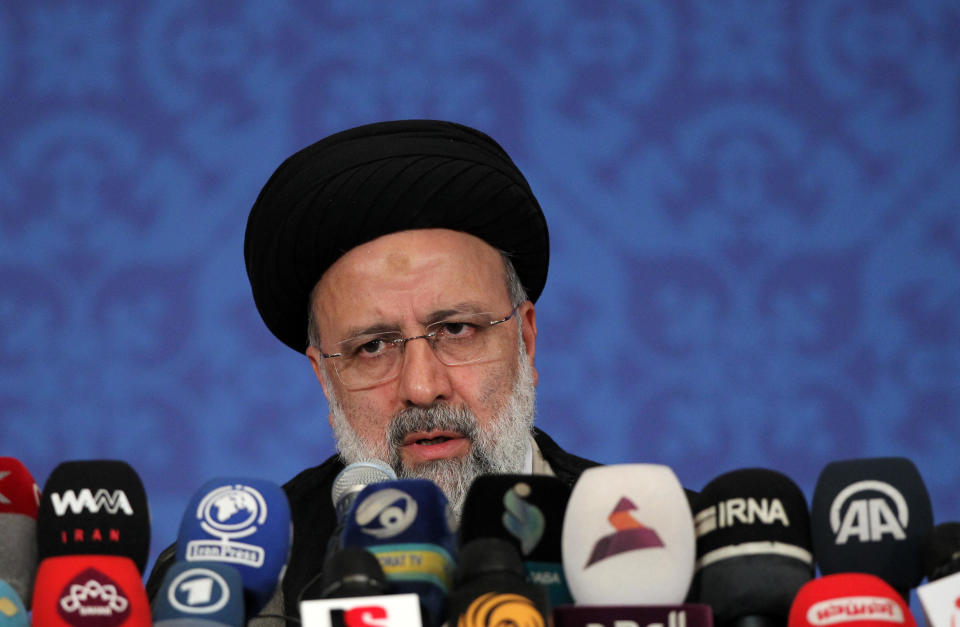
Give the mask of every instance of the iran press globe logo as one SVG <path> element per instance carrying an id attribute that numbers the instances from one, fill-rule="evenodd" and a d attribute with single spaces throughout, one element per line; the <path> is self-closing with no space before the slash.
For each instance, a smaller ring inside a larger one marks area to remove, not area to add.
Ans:
<path id="1" fill-rule="evenodd" d="M 267 508 L 264 498 L 258 490 L 246 485 L 238 484 L 224 486 L 211 491 L 200 501 L 195 514 L 203 531 L 213 538 L 193 540 L 188 543 L 186 551 L 186 561 L 210 560 L 234 563 L 257 568 L 263 565 L 265 553 L 262 547 L 236 541 L 256 533 L 267 519 Z"/>

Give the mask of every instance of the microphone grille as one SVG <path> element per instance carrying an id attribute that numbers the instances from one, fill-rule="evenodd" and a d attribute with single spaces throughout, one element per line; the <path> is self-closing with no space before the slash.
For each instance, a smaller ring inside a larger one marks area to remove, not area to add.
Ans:
<path id="1" fill-rule="evenodd" d="M 348 464 L 335 478 L 331 491 L 332 499 L 334 504 L 339 503 L 344 496 L 353 491 L 358 491 L 367 485 L 397 479 L 396 475 L 391 468 L 379 462 L 365 461 Z"/>

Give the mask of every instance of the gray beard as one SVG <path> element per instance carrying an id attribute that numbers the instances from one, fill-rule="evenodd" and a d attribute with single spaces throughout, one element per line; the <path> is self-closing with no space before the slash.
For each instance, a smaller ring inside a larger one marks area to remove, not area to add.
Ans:
<path id="1" fill-rule="evenodd" d="M 480 427 L 475 415 L 467 407 L 455 407 L 445 404 L 408 408 L 395 415 L 388 426 L 384 438 L 369 442 L 362 440 L 350 425 L 341 406 L 334 396 L 325 369 L 324 374 L 334 434 L 341 459 L 347 464 L 362 461 L 377 461 L 390 465 L 399 478 L 430 479 L 442 489 L 458 519 L 469 487 L 477 477 L 483 474 L 518 473 L 523 471 L 524 462 L 532 431 L 535 411 L 535 387 L 532 368 L 527 360 L 524 343 L 520 341 L 516 376 L 509 398 L 496 410 L 490 423 L 485 429 Z M 470 452 L 461 458 L 433 460 L 408 469 L 401 461 L 400 451 L 404 437 L 413 431 L 447 430 L 461 433 L 472 441 Z"/>

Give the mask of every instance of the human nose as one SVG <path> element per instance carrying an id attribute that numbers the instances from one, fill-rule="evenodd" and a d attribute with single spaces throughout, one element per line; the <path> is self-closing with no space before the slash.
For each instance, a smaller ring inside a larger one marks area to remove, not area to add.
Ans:
<path id="1" fill-rule="evenodd" d="M 433 349 L 429 338 L 419 337 L 405 343 L 399 383 L 399 392 L 404 403 L 413 406 L 429 406 L 440 400 L 449 400 L 452 394 L 452 387 L 447 368 L 437 357 Z"/>

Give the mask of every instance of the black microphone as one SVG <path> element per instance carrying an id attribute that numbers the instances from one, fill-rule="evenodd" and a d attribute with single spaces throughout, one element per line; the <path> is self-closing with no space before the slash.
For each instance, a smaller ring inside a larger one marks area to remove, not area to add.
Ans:
<path id="1" fill-rule="evenodd" d="M 697 539 L 697 562 L 689 599 L 712 606 L 716 626 L 786 626 L 791 605 L 798 590 L 813 577 L 813 561 L 809 514 L 806 501 L 799 487 L 782 473 L 764 469 L 744 469 L 723 474 L 707 484 L 693 502 Z"/>
<path id="2" fill-rule="evenodd" d="M 922 555 L 923 570 L 929 582 L 917 587 L 917 593 L 927 624 L 931 627 L 955 627 L 960 616 L 960 523 L 950 522 L 936 525 L 925 540 Z"/>
<path id="3" fill-rule="evenodd" d="M 456 621 L 458 625 L 504 625 L 545 626 L 550 615 L 550 608 L 547 591 L 544 587 L 526 582 L 524 563 L 513 544 L 501 538 L 481 537 L 468 542 L 461 548 L 457 584 L 449 599 L 449 625 Z"/>
<path id="4" fill-rule="evenodd" d="M 527 580 L 547 588 L 552 606 L 573 603 L 563 571 L 561 544 L 564 516 L 572 489 L 555 477 L 513 474 L 479 476 L 473 483 L 465 498 L 459 531 L 462 546 L 477 538 L 496 537 L 511 543 L 521 555 Z"/>
<path id="5" fill-rule="evenodd" d="M 424 624 L 419 596 L 412 592 L 397 594 L 388 581 L 377 557 L 365 549 L 352 546 L 329 554 L 324 561 L 323 576 L 307 586 L 298 605 L 303 625 L 329 625 L 333 627 L 349 627 L 353 625 L 376 625 L 386 627 L 420 627 Z"/>
<path id="6" fill-rule="evenodd" d="M 323 575 L 316 583 L 306 588 L 302 596 L 302 600 L 374 596 L 388 594 L 390 587 L 379 561 L 373 554 L 363 548 L 349 547 L 328 554 L 324 560 Z"/>
<path id="7" fill-rule="evenodd" d="M 44 486 L 38 512 L 37 527 L 38 556 L 41 560 L 51 557 L 69 555 L 117 555 L 131 558 L 142 575 L 146 565 L 150 542 L 150 519 L 146 494 L 140 478 L 130 465 L 122 460 L 65 461 L 53 469 Z"/>
<path id="8" fill-rule="evenodd" d="M 906 598 L 923 577 L 920 555 L 921 544 L 934 525 L 930 497 L 915 465 L 909 459 L 889 457 L 841 461 L 828 464 L 820 474 L 813 494 L 812 513 L 812 536 L 815 555 L 822 574 L 857 572 L 873 574 L 886 581 Z"/>
<path id="9" fill-rule="evenodd" d="M 924 573 L 930 582 L 960 572 L 960 522 L 947 522 L 935 526 L 924 542 L 921 556 Z"/>

